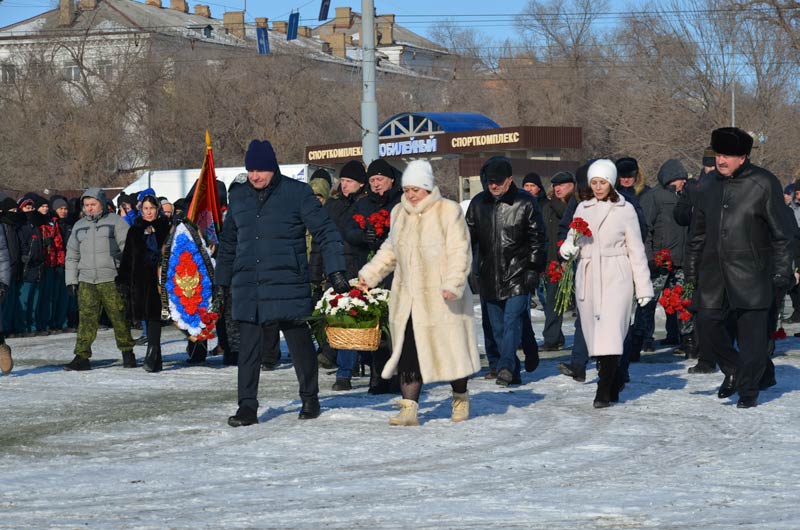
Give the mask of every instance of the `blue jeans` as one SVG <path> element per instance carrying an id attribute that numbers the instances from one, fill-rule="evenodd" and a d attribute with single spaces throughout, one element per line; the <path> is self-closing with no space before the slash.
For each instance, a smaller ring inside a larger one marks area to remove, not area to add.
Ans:
<path id="1" fill-rule="evenodd" d="M 37 332 L 36 312 L 39 301 L 40 290 L 38 282 L 26 282 L 22 283 L 19 296 L 19 311 L 16 327 L 20 333 Z"/>
<path id="2" fill-rule="evenodd" d="M 514 296 L 506 300 L 494 301 L 487 301 L 488 314 L 494 338 L 499 350 L 499 358 L 496 367 L 498 371 L 505 369 L 511 371 L 515 379 L 520 377 L 521 364 L 516 353 L 518 345 L 521 343 L 523 335 L 523 317 L 527 315 L 529 322 L 530 300 L 530 294 Z"/>
<path id="3" fill-rule="evenodd" d="M 336 374 L 336 378 L 345 378 L 350 379 L 359 357 L 359 352 L 355 350 L 347 350 L 341 349 L 337 351 L 337 356 L 336 360 L 338 367 Z"/>
<path id="4" fill-rule="evenodd" d="M 492 330 L 486 299 L 480 298 L 482 319 L 481 320 L 484 337 L 485 348 L 487 360 L 490 368 L 496 368 L 500 355 Z"/>
<path id="5" fill-rule="evenodd" d="M 573 346 L 571 352 L 571 365 L 576 368 L 581 369 L 586 367 L 589 358 L 588 349 L 582 331 L 580 313 L 578 313 L 574 324 L 574 330 Z"/>

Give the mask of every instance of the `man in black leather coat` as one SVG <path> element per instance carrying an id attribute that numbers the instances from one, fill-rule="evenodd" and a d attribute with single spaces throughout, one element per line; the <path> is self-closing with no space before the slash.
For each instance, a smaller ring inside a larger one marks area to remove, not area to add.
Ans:
<path id="1" fill-rule="evenodd" d="M 501 356 L 497 363 L 497 384 L 503 386 L 521 383 L 521 367 L 516 351 L 522 339 L 522 317 L 530 308 L 530 294 L 536 292 L 540 273 L 544 271 L 546 265 L 547 241 L 542 214 L 535 200 L 530 194 L 519 189 L 513 182 L 511 163 L 503 157 L 497 157 L 487 162 L 482 171 L 487 177 L 487 189 L 473 198 L 465 215 L 478 265 L 477 276 L 480 295 L 487 303 L 488 315 L 482 316 L 490 319 L 492 331 Z"/>
<path id="2" fill-rule="evenodd" d="M 768 355 L 768 313 L 776 291 L 785 292 L 793 283 L 790 243 L 792 238 L 783 219 L 784 206 L 780 182 L 769 171 L 751 164 L 748 158 L 752 147 L 753 138 L 740 128 L 727 127 L 712 131 L 712 147 L 717 154 L 716 161 L 717 172 L 695 204 L 686 261 L 686 280 L 696 286 L 693 303 L 702 332 L 700 338 L 714 353 L 725 377 L 717 395 L 722 399 L 739 392 L 738 408 L 756 407 L 759 390 L 774 383 L 774 378 L 762 378 L 770 362 Z M 732 341 L 724 324 L 727 317 L 736 321 L 738 351 L 732 347 Z"/>

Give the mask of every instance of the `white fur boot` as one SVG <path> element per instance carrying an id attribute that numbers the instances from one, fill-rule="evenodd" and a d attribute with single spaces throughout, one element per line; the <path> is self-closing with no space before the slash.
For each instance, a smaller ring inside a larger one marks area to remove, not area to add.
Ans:
<path id="1" fill-rule="evenodd" d="M 390 418 L 389 421 L 390 425 L 411 426 L 415 426 L 419 425 L 418 416 L 418 404 L 416 401 L 405 399 L 399 399 L 395 405 L 401 409 L 397 415 Z"/>
<path id="2" fill-rule="evenodd" d="M 461 393 L 453 392 L 452 403 L 452 412 L 451 421 L 456 422 L 466 421 L 469 417 L 470 412 L 469 395 L 468 390 L 467 392 Z"/>

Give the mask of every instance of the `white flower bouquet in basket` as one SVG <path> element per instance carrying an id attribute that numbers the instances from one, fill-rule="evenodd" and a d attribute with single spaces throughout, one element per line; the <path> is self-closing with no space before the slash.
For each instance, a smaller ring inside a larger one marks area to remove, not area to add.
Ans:
<path id="1" fill-rule="evenodd" d="M 387 327 L 389 290 L 379 288 L 375 288 L 364 291 L 358 288 L 356 280 L 350 280 L 351 290 L 344 294 L 337 293 L 330 287 L 316 304 L 312 318 L 324 320 L 326 333 L 330 346 L 337 349 L 372 351 L 376 350 L 380 342 L 381 329 Z"/>

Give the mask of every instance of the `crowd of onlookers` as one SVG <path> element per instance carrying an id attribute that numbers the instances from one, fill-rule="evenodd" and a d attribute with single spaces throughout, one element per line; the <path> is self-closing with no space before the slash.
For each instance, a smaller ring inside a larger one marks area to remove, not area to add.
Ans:
<path id="1" fill-rule="evenodd" d="M 41 336 L 76 331 L 78 318 L 76 297 L 70 294 L 65 283 L 65 266 L 66 248 L 74 224 L 83 214 L 79 199 L 56 195 L 48 199 L 30 191 L 17 200 L 0 193 L 0 224 L 4 232 L 10 258 L 11 272 L 5 300 L 2 305 L 2 328 L 7 338 Z M 108 208 L 124 217 L 131 224 L 135 215 L 138 196 L 121 195 L 118 199 L 116 210 L 111 203 Z M 171 218 L 176 207 L 165 198 L 160 197 L 162 214 Z"/>

